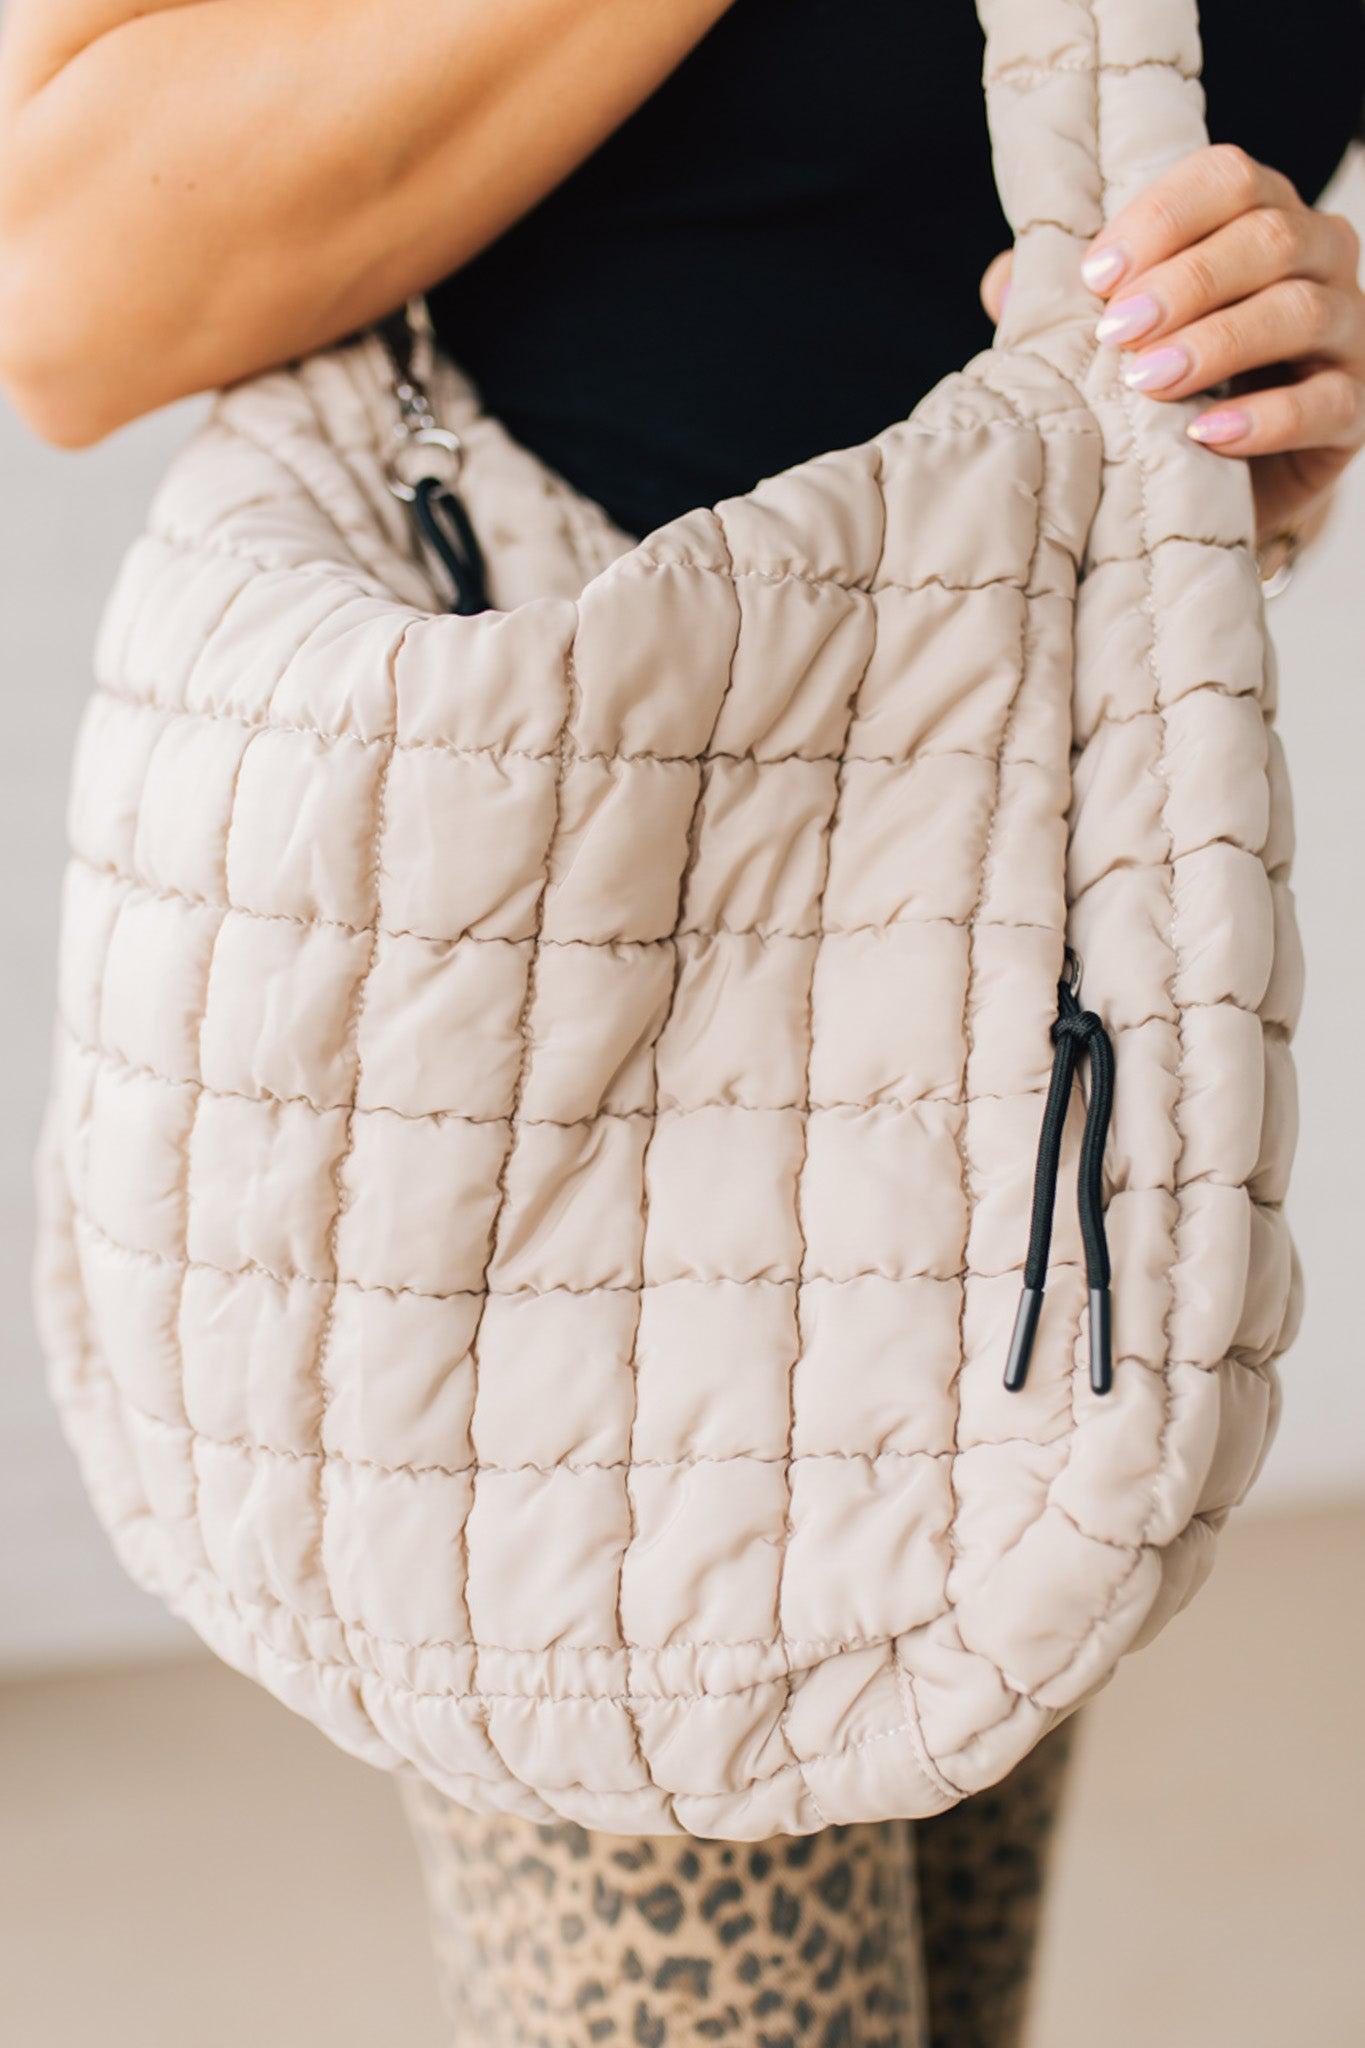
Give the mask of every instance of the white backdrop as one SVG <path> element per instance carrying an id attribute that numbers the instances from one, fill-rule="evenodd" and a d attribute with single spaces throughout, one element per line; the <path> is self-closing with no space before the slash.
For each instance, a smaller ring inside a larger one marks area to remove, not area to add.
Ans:
<path id="1" fill-rule="evenodd" d="M 183 436 L 195 409 L 186 406 L 130 429 L 99 449 L 73 457 L 42 448 L 0 411 L 0 673 L 7 739 L 0 758 L 0 871 L 10 879 L 0 898 L 0 1478 L 0 1671 L 132 1655 L 176 1641 L 179 1629 L 125 1581 L 93 1523 L 47 1405 L 29 1311 L 30 1161 L 45 1083 L 67 754 L 87 683 L 90 647 L 101 598 L 169 451 Z M 1309 997 L 1298 1044 L 1303 1126 L 1292 1211 L 1307 1276 L 1308 1309 L 1300 1341 L 1286 1363 L 1285 1421 L 1254 1502 L 1258 1510 L 1365 1497 L 1365 1179 L 1360 1171 L 1365 1139 L 1365 959 L 1360 901 L 1365 852 L 1365 457 L 1345 490 L 1331 530 L 1271 612 L 1282 672 L 1282 726 L 1297 790 L 1300 847 L 1296 877 L 1309 964 Z M 1335 197 L 1365 229 L 1365 160 L 1356 158 Z"/>

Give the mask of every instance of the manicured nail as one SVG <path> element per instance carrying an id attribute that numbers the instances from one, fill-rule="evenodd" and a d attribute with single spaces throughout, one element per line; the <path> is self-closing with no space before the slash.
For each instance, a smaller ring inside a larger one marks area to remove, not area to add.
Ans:
<path id="1" fill-rule="evenodd" d="M 1136 339 L 1149 331 L 1161 317 L 1162 309 L 1157 299 L 1147 292 L 1118 299 L 1113 302 L 1096 324 L 1095 337 L 1103 345 L 1121 345 Z"/>
<path id="2" fill-rule="evenodd" d="M 1130 255 L 1127 245 L 1121 242 L 1113 242 L 1093 250 L 1082 261 L 1081 274 L 1086 286 L 1093 292 L 1102 292 L 1117 283 L 1128 267 Z"/>
<path id="3" fill-rule="evenodd" d="M 1187 436 L 1201 443 L 1222 444 L 1240 439 L 1250 431 L 1251 423 L 1249 416 L 1242 410 L 1234 408 L 1220 408 L 1200 415 L 1186 428 Z"/>
<path id="4" fill-rule="evenodd" d="M 1190 359 L 1186 350 L 1180 346 L 1168 344 L 1145 352 L 1129 361 L 1123 369 L 1122 380 L 1128 388 L 1140 391 L 1152 391 L 1164 389 L 1176 382 L 1190 370 Z"/>

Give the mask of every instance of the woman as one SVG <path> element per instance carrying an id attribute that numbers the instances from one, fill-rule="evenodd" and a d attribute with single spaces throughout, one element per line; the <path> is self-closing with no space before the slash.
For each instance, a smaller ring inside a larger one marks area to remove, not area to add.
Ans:
<path id="1" fill-rule="evenodd" d="M 426 288 L 441 334 L 515 433 L 636 533 L 814 453 L 872 435 L 988 337 L 974 294 L 997 313 L 1007 278 L 977 90 L 980 40 L 971 10 L 812 0 L 505 0 L 497 10 L 460 0 L 416 25 L 387 0 L 339 6 L 12 0 L 0 67 L 0 372 L 20 409 L 51 439 L 79 446 L 155 405 L 330 342 Z M 1066 1732 L 1043 1745 L 1005 1785 L 913 1830 L 895 1822 L 752 1846 L 589 1837 L 580 1828 L 470 1819 L 426 1789 L 411 1796 L 460 2037 L 483 2043 L 632 2041 L 1004 2044 L 1017 2040 L 1042 1867 L 1065 1754 Z M 1212 148 L 1189 157 L 1111 223 L 1085 259 L 1105 341 L 1125 351 L 1128 381 L 1162 399 L 1233 384 L 1189 428 L 1210 449 L 1252 457 L 1262 540 L 1308 532 L 1365 432 L 1365 311 L 1348 224 L 1312 209 L 1360 110 L 1365 44 L 1356 0 L 1308 0 L 1292 19 L 1221 0 L 1204 8 Z"/>

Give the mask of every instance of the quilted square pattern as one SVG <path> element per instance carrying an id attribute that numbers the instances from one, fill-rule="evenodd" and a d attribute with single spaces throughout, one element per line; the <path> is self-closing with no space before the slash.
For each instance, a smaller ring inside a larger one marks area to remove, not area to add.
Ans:
<path id="1" fill-rule="evenodd" d="M 523 1069 L 521 1107 L 524 1118 L 568 1124 L 607 1114 L 622 1115 L 649 1111 L 653 1106 L 655 1079 L 652 1051 L 673 999 L 674 966 L 668 950 L 660 945 L 607 945 L 569 941 L 540 949 L 525 1024 L 528 1050 Z"/>
<path id="2" fill-rule="evenodd" d="M 381 934 L 374 948 L 355 1034 L 356 1106 L 362 1110 L 384 1109 L 414 1120 L 443 1114 L 484 1121 L 509 1117 L 516 1089 L 520 1049 L 519 1020 L 525 998 L 530 942 L 486 944 L 477 939 L 442 940 L 410 935 Z M 348 1006 L 334 1001 L 330 1015 L 344 1018 Z"/>
<path id="3" fill-rule="evenodd" d="M 473 1446 L 480 1466 L 513 1469 L 524 1466 L 623 1468 L 630 1457 L 635 1391 L 632 1364 L 639 1311 L 631 1289 L 603 1290 L 581 1293 L 547 1291 L 491 1295 L 477 1321 L 477 1401 L 472 1424 Z"/>
<path id="4" fill-rule="evenodd" d="M 392 933 L 450 942 L 467 936 L 516 940 L 531 936 L 543 881 L 542 870 L 556 812 L 553 764 L 538 758 L 461 753 L 432 747 L 395 750 L 385 786 L 383 860 L 385 926 Z M 368 853 L 370 837 L 360 843 Z"/>
<path id="5" fill-rule="evenodd" d="M 725 931 L 679 936 L 671 1006 L 657 1041 L 655 1054 L 660 1108 L 690 1111 L 720 1106 L 778 1110 L 797 1104 L 805 1094 L 806 1047 L 784 1026 L 806 1004 L 819 943 L 815 936 Z"/>
<path id="6" fill-rule="evenodd" d="M 207 985 L 224 915 L 210 906 L 184 905 L 148 893 L 122 899 L 105 943 L 102 1005 L 94 1031 L 103 1049 L 130 1067 L 147 1069 L 171 1081 L 195 1082 L 199 1078 Z M 177 972 L 152 982 L 144 970 L 148 950 L 160 951 L 171 934 Z"/>
<path id="7" fill-rule="evenodd" d="M 745 1459 L 635 1468 L 630 1479 L 636 1538 L 622 1572 L 621 1613 L 630 1640 L 646 1648 L 680 1642 L 743 1646 L 771 1641 L 775 1633 L 788 1490 L 781 1463 Z"/>
<path id="8" fill-rule="evenodd" d="M 197 1040 L 194 1071 L 215 1094 L 302 1101 L 324 1109 L 344 1109 L 350 1103 L 354 1064 L 345 1026 L 370 966 L 369 937 L 338 925 L 262 918 L 239 910 L 215 916 L 215 934 L 192 1014 Z M 184 908 L 172 899 L 159 905 L 166 916 L 186 916 Z"/>
<path id="9" fill-rule="evenodd" d="M 1257 1469 L 1299 1290 L 1282 1208 L 1296 1120 L 1288 1039 L 1300 999 L 1286 768 L 1274 735 L 1245 472 L 1188 442 L 1181 410 L 1123 390 L 1079 280 L 1077 255 L 1127 190 L 1202 140 L 1190 0 L 984 0 L 991 121 L 1018 248 L 999 342 L 866 445 L 824 455 L 634 543 L 511 440 L 451 364 L 426 364 L 434 412 L 462 441 L 459 487 L 488 558 L 493 608 L 458 618 L 382 480 L 395 415 L 384 354 L 370 337 L 226 391 L 169 476 L 111 600 L 74 768 L 40 1291 L 57 1392 L 99 1510 L 130 1567 L 230 1659 L 372 1762 L 410 1765 L 472 1805 L 595 1826 L 751 1837 L 876 1816 L 929 1814 L 998 1779 L 1191 1591 L 1220 1518 Z M 1111 1394 L 1090 1390 L 1076 1190 L 1084 1091 L 1070 1101 L 1037 1355 L 1021 1392 L 1001 1380 L 1018 1295 L 1066 945 L 1117 1049 L 1117 1095 L 1102 1172 L 1118 1360 Z"/>
<path id="10" fill-rule="evenodd" d="M 253 1265 L 286 1278 L 298 1273 L 318 1281 L 333 1278 L 329 1191 L 347 1148 L 348 1118 L 345 1109 L 316 1110 L 307 1102 L 256 1101 L 204 1090 L 194 1098 L 182 1162 L 185 1251 L 190 1259 L 233 1274 Z"/>
<path id="11" fill-rule="evenodd" d="M 472 1464 L 471 1429 L 476 1387 L 475 1340 L 481 1301 L 466 1292 L 439 1301 L 417 1293 L 342 1283 L 333 1294 L 322 1296 L 317 1337 L 306 1357 L 313 1369 L 305 1383 L 313 1435 L 326 1457 L 399 1470 L 432 1468 L 456 1473 Z"/>
<path id="12" fill-rule="evenodd" d="M 844 772 L 840 824 L 831 845 L 824 909 L 826 928 L 834 931 L 881 927 L 908 917 L 965 923 L 973 913 L 993 803 L 996 769 L 991 761 L 967 753 L 919 760 L 907 768 L 890 761 L 850 761 Z"/>
<path id="13" fill-rule="evenodd" d="M 801 1248 L 793 1203 L 803 1148 L 802 1119 L 796 1110 L 757 1111 L 717 1106 L 682 1114 L 666 1111 L 657 1118 L 646 1162 L 645 1277 L 650 1286 L 688 1276 L 718 1281 L 790 1280 L 796 1278 Z"/>
<path id="14" fill-rule="evenodd" d="M 511 1649 L 532 1650 L 611 1647 L 615 1632 L 612 1624 L 621 1559 L 630 1535 L 624 1471 L 560 1468 L 549 1470 L 484 1470 L 477 1473 L 467 1527 L 469 1565 L 468 1610 L 475 1641 Z"/>
<path id="15" fill-rule="evenodd" d="M 778 762 L 714 760 L 706 775 L 697 818 L 697 848 L 687 891 L 686 916 L 688 926 L 706 931 L 803 933 L 815 929 L 815 913 L 823 879 L 825 826 L 835 798 L 835 774 L 831 761 L 809 762 L 796 758 Z"/>
<path id="16" fill-rule="evenodd" d="M 321 1389 L 309 1383 L 309 1371 L 323 1340 L 328 1298 L 317 1284 L 302 1278 L 285 1279 L 257 1270 L 230 1274 L 202 1262 L 174 1277 L 176 1284 L 173 1332 L 182 1354 L 184 1417 L 197 1435 L 220 1442 L 259 1446 L 285 1456 L 309 1457 L 316 1451 L 322 1404 Z M 280 1371 L 279 1360 L 288 1359 L 291 1370 Z"/>
<path id="17" fill-rule="evenodd" d="M 442 1295 L 478 1287 L 486 1265 L 496 1198 L 496 1179 L 507 1144 L 506 1125 L 458 1118 L 416 1119 L 382 1110 L 352 1117 L 349 1148 L 338 1178 L 343 1200 L 335 1228 L 336 1274 L 364 1286 Z"/>
<path id="18" fill-rule="evenodd" d="M 372 920 L 374 887 L 371 823 L 379 804 L 384 758 L 379 748 L 331 743 L 313 732 L 265 728 L 253 733 L 240 761 L 223 862 L 227 899 L 234 907 L 263 915 L 364 927 Z"/>
<path id="19" fill-rule="evenodd" d="M 145 707 L 123 707 L 126 715 L 141 717 L 144 733 L 155 737 L 143 777 L 132 856 L 134 869 L 154 889 L 221 903 L 226 896 L 226 837 L 244 757 L 255 735 L 249 723 L 184 716 L 162 719 Z"/>
<path id="20" fill-rule="evenodd" d="M 751 1286 L 681 1278 L 649 1288 L 641 1298 L 635 1352 L 635 1400 L 630 1452 L 637 1463 L 665 1466 L 701 1459 L 783 1461 L 791 1422 L 790 1381 L 799 1340 L 795 1321 L 795 1285 Z"/>

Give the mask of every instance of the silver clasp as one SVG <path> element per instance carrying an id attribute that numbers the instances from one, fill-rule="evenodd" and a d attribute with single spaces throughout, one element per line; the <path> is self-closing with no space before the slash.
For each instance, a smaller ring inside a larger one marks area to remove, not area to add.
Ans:
<path id="1" fill-rule="evenodd" d="M 457 477 L 463 455 L 463 443 L 456 433 L 438 423 L 427 388 L 415 367 L 418 348 L 424 338 L 422 302 L 413 301 L 379 324 L 376 330 L 388 356 L 392 373 L 392 390 L 399 416 L 390 436 L 384 467 L 389 490 L 401 502 L 412 503 L 416 484 L 433 473 L 432 450 L 446 458 L 437 469 L 442 482 L 449 484 Z"/>

